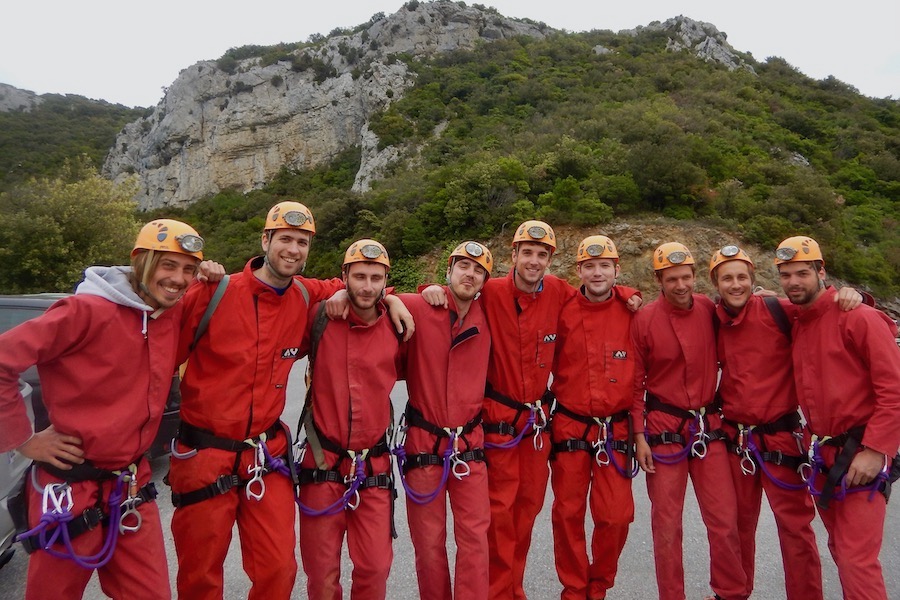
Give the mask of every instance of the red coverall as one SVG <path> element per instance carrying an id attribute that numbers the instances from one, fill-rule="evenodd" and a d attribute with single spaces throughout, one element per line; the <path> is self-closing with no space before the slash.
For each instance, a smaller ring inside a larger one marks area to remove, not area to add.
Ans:
<path id="1" fill-rule="evenodd" d="M 604 598 L 608 589 L 613 587 L 618 560 L 625 543 L 630 523 L 634 520 L 634 506 L 630 479 L 622 476 L 612 465 L 600 466 L 592 453 L 577 450 L 556 452 L 551 461 L 551 481 L 554 493 L 552 516 L 556 569 L 563 587 L 562 600 L 584 600 L 588 598 Z M 558 346 L 552 389 L 559 404 L 577 415 L 605 418 L 630 409 L 634 369 L 634 355 L 629 329 L 634 314 L 625 305 L 633 290 L 616 286 L 611 300 L 592 303 L 581 293 L 567 302 L 560 315 Z M 554 445 L 567 440 L 597 441 L 600 431 L 599 424 L 588 425 L 557 411 L 553 416 L 551 435 Z M 588 493 L 594 527 L 591 542 L 592 564 L 588 559 L 585 529 L 585 516 Z M 629 417 L 611 424 L 614 439 L 628 442 Z M 626 473 L 631 468 L 625 455 L 609 449 L 609 455 Z"/>
<path id="2" fill-rule="evenodd" d="M 46 313 L 0 336 L 0 453 L 14 449 L 29 439 L 32 430 L 18 388 L 18 374 L 32 365 L 39 365 L 45 403 L 52 426 L 59 432 L 81 438 L 85 458 L 99 468 L 113 470 L 139 462 L 138 485 L 147 485 L 151 475 L 148 463 L 140 459 L 149 448 L 159 426 L 175 368 L 175 352 L 181 309 L 179 305 L 147 318 L 148 313 L 93 295 L 78 295 L 58 301 Z M 102 591 L 114 598 L 170 598 L 168 571 L 158 509 L 154 501 L 138 506 L 143 522 L 138 532 L 119 535 L 112 560 L 97 571 Z M 30 555 L 26 593 L 27 599 L 80 598 L 93 572 L 69 560 L 57 558 L 41 550 Z M 71 483 L 74 515 L 107 499 L 114 482 L 85 481 Z M 75 553 L 87 557 L 100 551 L 108 528 L 99 526 L 72 540 Z M 42 514 L 41 497 L 29 482 L 29 524 L 35 526 Z M 38 473 L 40 485 L 59 480 L 39 469 Z M 63 551 L 62 543 L 53 548 Z M 143 581 L 154 585 L 134 584 Z"/>
<path id="3" fill-rule="evenodd" d="M 726 420 L 748 426 L 757 426 L 775 422 L 784 415 L 796 413 L 798 404 L 791 359 L 791 341 L 777 326 L 762 297 L 752 295 L 737 316 L 732 316 L 721 304 L 716 307 L 720 324 L 718 332 L 718 355 L 722 371 L 719 390 Z M 752 591 L 755 569 L 755 538 L 763 490 L 773 511 L 782 553 L 787 598 L 799 600 L 822 598 L 822 578 L 820 560 L 811 523 L 815 515 L 813 503 L 797 471 L 792 467 L 766 462 L 753 474 L 745 474 L 741 468 L 742 456 L 731 451 L 730 460 L 737 498 L 738 528 L 741 541 L 742 562 L 747 578 L 747 595 Z M 803 455 L 793 431 L 780 431 L 768 434 L 752 431 L 753 440 L 762 452 L 779 452 L 792 457 Z M 737 438 L 737 427 L 727 421 L 722 426 L 732 441 Z M 796 489 L 781 488 L 763 472 L 763 468 L 774 477 Z M 797 310 L 785 298 L 780 301 L 790 314 Z"/>
<path id="4" fill-rule="evenodd" d="M 711 442 L 704 459 L 690 458 L 670 465 L 654 460 L 656 472 L 646 476 L 648 495 L 651 501 L 651 521 L 658 588 L 661 600 L 685 598 L 682 552 L 684 499 L 687 480 L 690 475 L 709 539 L 711 586 L 715 593 L 727 600 L 746 598 L 746 579 L 741 563 L 735 492 L 732 484 L 726 446 L 720 442 Z M 657 410 L 648 412 L 644 423 L 644 391 L 653 394 L 663 402 L 685 410 L 697 410 L 714 402 L 717 373 L 717 363 L 713 323 L 714 303 L 704 296 L 694 293 L 692 309 L 677 309 L 662 296 L 636 314 L 632 328 L 632 338 L 636 352 L 636 361 L 632 415 L 636 435 L 643 431 L 654 436 L 666 431 L 678 433 L 690 441 L 694 440 L 682 418 Z M 655 454 L 672 454 L 681 450 L 680 444 L 664 444 L 653 447 Z M 719 428 L 721 419 L 717 414 L 707 413 L 710 432 Z"/>
<path id="5" fill-rule="evenodd" d="M 248 262 L 242 273 L 233 275 L 206 332 L 192 351 L 181 387 L 182 394 L 181 417 L 186 422 L 220 437 L 238 441 L 255 437 L 277 423 L 284 409 L 286 384 L 293 362 L 304 354 L 300 349 L 309 307 L 295 284 L 280 295 L 253 275 L 253 270 L 262 266 L 261 257 Z M 296 513 L 292 483 L 286 478 L 276 474 L 264 477 L 266 488 L 262 500 L 248 499 L 243 487 L 175 510 L 171 525 L 179 562 L 177 581 L 179 596 L 194 599 L 223 597 L 223 566 L 236 520 L 238 526 L 244 567 L 252 583 L 249 598 L 290 598 L 296 575 L 294 524 Z M 237 474 L 243 480 L 251 479 L 247 469 L 254 465 L 254 451 L 235 452 L 206 447 L 186 460 L 172 455 L 169 478 L 173 493 L 184 494 L 211 484 L 221 475 Z M 218 284 L 193 286 L 182 301 L 186 317 L 179 344 L 179 360 L 186 359 L 198 325 Z M 324 299 L 343 286 L 336 280 L 322 281 L 302 279 L 312 302 Z M 273 458 L 284 455 L 290 442 L 283 431 L 266 443 Z M 188 452 L 191 448 L 179 442 L 178 452 Z"/>
<path id="6" fill-rule="evenodd" d="M 515 287 L 513 270 L 507 277 L 487 280 L 480 297 L 492 332 L 492 345 L 487 382 L 495 391 L 519 403 L 534 403 L 545 394 L 554 359 L 559 314 L 564 303 L 576 294 L 576 290 L 565 281 L 552 275 L 544 275 L 541 291 L 526 294 Z M 549 473 L 550 436 L 544 431 L 535 445 L 530 430 L 516 447 L 508 449 L 487 449 L 491 522 L 489 533 L 490 557 L 490 597 L 524 599 L 523 579 L 534 522 L 543 505 Z M 487 425 L 504 422 L 515 427 L 517 432 L 524 427 L 529 411 L 521 413 L 490 398 L 484 398 L 483 423 Z M 486 442 L 503 443 L 512 439 L 508 434 L 485 433 Z M 549 406 L 544 406 L 545 414 L 549 412 Z"/>
<path id="7" fill-rule="evenodd" d="M 400 297 L 413 316 L 417 331 L 407 344 L 405 366 L 410 405 L 416 408 L 428 422 L 439 427 L 458 428 L 480 416 L 491 343 L 490 332 L 480 301 L 473 301 L 463 321 L 458 320 L 454 298 L 447 292 L 449 310 L 430 306 L 417 294 L 405 294 Z M 446 491 L 427 504 L 419 504 L 408 498 L 406 503 L 411 537 L 414 545 L 420 598 L 427 600 L 449 600 L 454 597 L 467 600 L 487 599 L 488 590 L 488 548 L 487 535 L 490 519 L 486 463 L 479 461 L 468 461 L 470 473 L 458 480 L 451 472 L 447 480 Z M 444 455 L 449 439 L 442 436 L 435 452 L 437 436 L 419 427 L 410 426 L 405 446 L 408 457 L 420 453 Z M 416 492 L 428 493 L 440 484 L 442 466 L 430 465 L 410 469 L 405 477 Z M 453 595 L 446 547 L 447 495 L 453 513 L 454 535 L 457 547 Z M 480 425 L 459 440 L 459 452 L 483 447 L 484 432 Z"/>
<path id="8" fill-rule="evenodd" d="M 367 325 L 351 310 L 347 320 L 329 322 L 319 343 L 312 378 L 312 415 L 320 437 L 326 438 L 344 449 L 360 452 L 374 447 L 381 442 L 392 423 L 391 391 L 398 377 L 399 367 L 399 340 L 384 307 L 379 303 L 379 317 L 375 323 Z M 349 555 L 353 563 L 351 598 L 362 600 L 375 600 L 386 597 L 386 584 L 392 561 L 392 490 L 371 486 L 359 491 L 359 503 L 356 510 L 347 509 L 330 516 L 308 516 L 300 511 L 300 550 L 307 581 L 308 597 L 313 600 L 341 600 L 340 574 L 342 542 L 346 532 Z M 346 490 L 342 483 L 323 482 L 300 485 L 300 500 L 307 508 L 320 509 L 332 505 Z M 367 477 L 391 473 L 390 453 L 365 459 Z M 345 476 L 350 473 L 351 460 L 323 449 L 328 468 L 338 470 Z M 314 469 L 316 465 L 312 451 L 308 449 L 300 466 L 304 469 Z M 306 331 L 309 338 L 312 323 L 311 319 Z"/>
<path id="9" fill-rule="evenodd" d="M 837 436 L 856 426 L 866 425 L 861 445 L 887 456 L 888 461 L 896 455 L 900 439 L 900 353 L 895 343 L 896 327 L 886 315 L 868 306 L 861 306 L 852 311 L 842 313 L 834 301 L 835 289 L 830 287 L 810 307 L 802 311 L 794 327 L 793 358 L 795 380 L 801 408 L 808 421 L 809 432 L 818 436 Z M 828 508 L 818 510 L 829 535 L 828 545 L 837 566 L 845 598 L 888 598 L 878 557 L 882 545 L 886 502 L 882 494 L 863 491 L 847 494 L 844 500 L 833 498 Z M 827 469 L 833 465 L 838 448 L 826 446 L 821 450 Z M 825 480 L 821 473 L 817 478 L 819 490 Z"/>

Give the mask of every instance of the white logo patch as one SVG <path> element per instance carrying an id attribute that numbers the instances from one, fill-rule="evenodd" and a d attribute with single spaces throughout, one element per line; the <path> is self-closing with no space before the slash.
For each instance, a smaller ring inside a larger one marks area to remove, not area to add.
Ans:
<path id="1" fill-rule="evenodd" d="M 557 338 L 557 334 L 547 334 L 543 339 L 543 343 L 551 343 L 555 342 Z"/>
<path id="2" fill-rule="evenodd" d="M 294 359 L 298 358 L 299 352 L 299 348 L 287 348 L 282 350 L 281 355 L 281 359 Z"/>
<path id="3" fill-rule="evenodd" d="M 612 352 L 612 355 L 613 359 L 620 360 L 626 360 L 627 358 L 627 352 L 624 350 L 617 350 Z"/>

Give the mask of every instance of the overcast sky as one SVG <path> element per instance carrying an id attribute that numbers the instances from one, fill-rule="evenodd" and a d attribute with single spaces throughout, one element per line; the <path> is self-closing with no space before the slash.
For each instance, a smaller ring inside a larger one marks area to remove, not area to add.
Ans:
<path id="1" fill-rule="evenodd" d="M 9 3 L 2 9 L 3 25 L 0 29 L 0 82 L 39 93 L 71 93 L 131 106 L 154 106 L 181 70 L 198 61 L 218 58 L 230 47 L 304 41 L 314 32 L 326 35 L 336 27 L 355 27 L 379 12 L 390 14 L 402 8 L 403 0 L 274 0 L 195 2 L 190 0 L 142 2 L 131 0 L 22 0 Z M 797 0 L 628 0 L 612 2 L 594 0 L 498 0 L 481 2 L 509 17 L 526 17 L 568 31 L 628 29 L 680 15 L 714 24 L 737 50 L 750 53 L 759 61 L 779 55 L 806 75 L 819 79 L 832 75 L 869 96 L 900 98 L 900 3 L 896 0 L 856 0 L 852 2 L 828 3 Z"/>

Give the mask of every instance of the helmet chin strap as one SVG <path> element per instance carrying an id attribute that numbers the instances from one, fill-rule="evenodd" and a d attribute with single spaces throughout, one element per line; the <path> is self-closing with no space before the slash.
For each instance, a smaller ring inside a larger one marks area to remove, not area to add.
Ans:
<path id="1" fill-rule="evenodd" d="M 289 284 L 293 276 L 285 277 L 277 272 L 270 264 L 268 256 L 268 251 L 264 256 L 264 264 L 266 268 L 270 274 L 276 282 L 281 282 L 285 283 L 285 286 Z M 305 269 L 306 262 L 304 262 L 301 267 L 296 274 L 302 273 Z"/>
<path id="2" fill-rule="evenodd" d="M 163 305 L 159 300 L 149 289 L 144 282 L 140 282 L 139 287 L 140 291 L 150 298 L 157 306 L 153 308 L 161 307 Z"/>

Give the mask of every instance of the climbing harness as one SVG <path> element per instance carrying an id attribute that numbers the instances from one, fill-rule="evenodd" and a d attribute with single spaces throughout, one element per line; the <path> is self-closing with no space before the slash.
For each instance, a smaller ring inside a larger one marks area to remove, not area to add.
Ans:
<path id="1" fill-rule="evenodd" d="M 559 452 L 566 452 L 585 451 L 592 455 L 597 465 L 602 467 L 612 465 L 620 475 L 630 479 L 636 477 L 639 467 L 634 456 L 634 433 L 632 424 L 627 410 L 609 416 L 601 417 L 581 415 L 570 410 L 561 404 L 557 399 L 551 417 L 551 423 L 558 413 L 586 425 L 582 438 L 574 438 L 554 443 L 551 449 L 551 461 Z M 628 432 L 626 440 L 615 440 L 613 434 L 616 423 L 623 423 L 627 425 Z M 625 466 L 620 466 L 610 453 L 612 450 L 626 455 Z M 588 436 L 594 424 L 599 428 L 596 439 L 588 442 Z"/>
<path id="2" fill-rule="evenodd" d="M 789 483 L 777 477 L 769 470 L 768 465 L 785 466 L 799 473 L 801 465 L 806 461 L 802 455 L 788 455 L 778 450 L 772 451 L 765 450 L 765 436 L 780 432 L 792 432 L 798 444 L 798 452 L 801 452 L 800 440 L 800 415 L 794 410 L 769 423 L 758 425 L 747 425 L 725 418 L 723 422 L 735 428 L 737 432 L 733 440 L 726 440 L 731 450 L 740 457 L 739 466 L 744 475 L 753 476 L 760 471 L 779 487 L 788 490 L 803 489 L 807 487 L 805 483 Z"/>
<path id="3" fill-rule="evenodd" d="M 529 430 L 533 432 L 532 443 L 535 450 L 542 451 L 544 444 L 542 434 L 549 424 L 544 410 L 544 406 L 550 407 L 555 399 L 549 389 L 538 400 L 528 403 L 520 403 L 498 392 L 488 383 L 485 392 L 485 396 L 516 411 L 516 415 L 511 424 L 506 422 L 494 423 L 485 423 L 483 426 L 485 433 L 492 433 L 512 436 L 510 440 L 500 443 L 485 442 L 485 448 L 496 449 L 509 449 L 517 446 Z M 521 416 L 527 412 L 528 416 L 525 423 L 521 429 L 517 431 L 516 427 Z"/>
<path id="4" fill-rule="evenodd" d="M 482 423 L 480 414 L 465 424 L 454 428 L 448 427 L 440 427 L 426 420 L 420 411 L 409 402 L 401 418 L 391 443 L 391 452 L 397 457 L 401 482 L 408 497 L 418 504 L 427 504 L 436 498 L 444 489 L 451 473 L 459 481 L 471 473 L 470 461 L 484 461 L 484 451 L 480 448 L 471 449 L 465 436 L 475 430 Z M 440 480 L 432 491 L 425 493 L 416 491 L 407 481 L 406 474 L 410 469 L 423 467 L 433 465 L 442 467 Z M 418 453 L 410 456 L 406 454 L 405 442 L 409 427 L 418 427 L 437 437 L 431 453 Z M 443 452 L 438 452 L 442 439 L 447 439 L 447 444 Z M 467 449 L 460 452 L 459 441 L 465 442 Z"/>
<path id="5" fill-rule="evenodd" d="M 32 528 L 19 534 L 16 538 L 29 554 L 40 549 L 58 558 L 71 560 L 81 567 L 87 569 L 96 569 L 105 565 L 111 560 L 117 544 L 118 536 L 136 532 L 141 528 L 142 518 L 137 508 L 143 503 L 154 501 L 157 495 L 156 487 L 152 482 L 140 488 L 137 483 L 137 467 L 134 463 L 121 469 L 111 470 L 99 469 L 88 462 L 75 466 L 69 471 L 64 471 L 41 462 L 31 467 L 30 481 L 33 488 L 42 498 L 42 514 L 37 524 Z M 78 515 L 73 513 L 74 502 L 71 483 L 93 481 L 101 482 L 115 480 L 106 502 L 108 513 L 101 500 Z M 100 550 L 92 555 L 79 555 L 72 545 L 72 540 L 99 525 L 105 525 L 104 542 Z M 38 467 L 60 481 L 41 486 L 38 481 L 37 471 Z M 61 543 L 63 549 L 57 549 Z"/>
<path id="6" fill-rule="evenodd" d="M 665 444 L 680 444 L 683 449 L 671 454 L 652 453 L 654 461 L 664 464 L 675 464 L 686 459 L 696 458 L 703 459 L 708 451 L 708 445 L 713 441 L 726 439 L 726 434 L 720 429 L 707 432 L 708 424 L 707 414 L 717 413 L 719 409 L 718 401 L 698 409 L 683 409 L 664 402 L 654 395 L 648 392 L 646 397 L 645 414 L 655 410 L 683 419 L 678 428 L 678 432 L 687 424 L 687 437 L 676 432 L 664 431 L 659 434 L 646 434 L 647 443 L 652 447 Z"/>

